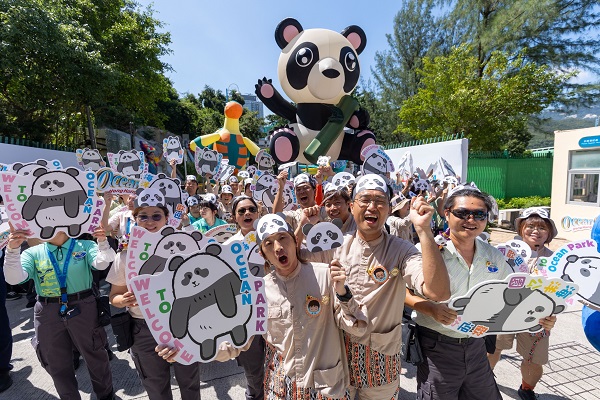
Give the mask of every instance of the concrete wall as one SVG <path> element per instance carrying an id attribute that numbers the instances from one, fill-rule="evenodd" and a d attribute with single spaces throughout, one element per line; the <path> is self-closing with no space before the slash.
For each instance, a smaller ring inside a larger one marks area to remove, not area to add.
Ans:
<path id="1" fill-rule="evenodd" d="M 568 174 L 571 151 L 582 151 L 600 151 L 600 142 L 597 146 L 589 147 L 580 147 L 580 138 L 600 135 L 600 127 L 555 132 L 553 173 L 551 203 L 551 217 L 555 222 L 559 232 L 558 237 L 574 240 L 590 238 L 593 222 L 600 213 L 600 207 L 588 205 L 568 204 L 569 189 Z"/>

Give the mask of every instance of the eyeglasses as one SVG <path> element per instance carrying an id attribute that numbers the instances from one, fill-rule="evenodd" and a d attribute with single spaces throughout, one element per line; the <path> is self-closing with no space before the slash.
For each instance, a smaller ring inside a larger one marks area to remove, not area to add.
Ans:
<path id="1" fill-rule="evenodd" d="M 237 209 L 237 214 L 241 216 L 242 215 L 244 215 L 247 211 L 253 214 L 257 212 L 257 208 L 253 206 L 245 208 L 244 207 Z"/>
<path id="2" fill-rule="evenodd" d="M 137 219 L 141 222 L 145 222 L 151 219 L 156 222 L 158 222 L 162 220 L 165 217 L 164 214 L 156 213 L 150 216 L 146 214 L 140 214 L 135 218 Z"/>
<path id="3" fill-rule="evenodd" d="M 525 226 L 525 230 L 532 232 L 535 230 L 536 230 L 541 233 L 544 233 L 548 231 L 548 229 L 544 227 L 535 225 L 533 225 L 529 224 Z"/>
<path id="4" fill-rule="evenodd" d="M 450 212 L 456 217 L 463 220 L 468 220 L 470 216 L 477 221 L 485 221 L 488 217 L 488 212 L 483 210 L 456 209 L 457 210 L 450 210 Z"/>
<path id="5" fill-rule="evenodd" d="M 377 208 L 381 208 L 388 204 L 387 198 L 381 197 L 367 198 L 369 197 L 362 197 L 355 200 L 359 204 L 359 206 L 363 208 L 368 207 L 372 202 Z"/>

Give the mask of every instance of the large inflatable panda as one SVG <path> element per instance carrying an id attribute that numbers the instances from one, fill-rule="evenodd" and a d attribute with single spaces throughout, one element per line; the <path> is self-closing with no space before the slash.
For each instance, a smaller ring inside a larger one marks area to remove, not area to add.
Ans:
<path id="1" fill-rule="evenodd" d="M 276 91 L 270 80 L 264 78 L 257 83 L 255 93 L 272 112 L 290 121 L 290 125 L 275 130 L 271 136 L 270 153 L 278 165 L 297 160 L 306 164 L 308 160 L 303 153 L 328 122 L 333 122 L 327 128 L 335 139 L 326 154 L 317 154 L 314 156 L 328 155 L 334 160 L 340 159 L 352 161 L 362 165 L 361 152 L 362 148 L 375 143 L 375 135 L 367 129 L 369 121 L 368 113 L 361 109 L 342 112 L 340 101 L 352 92 L 358 83 L 360 72 L 358 56 L 366 47 L 366 35 L 360 27 L 353 25 L 349 26 L 340 33 L 325 29 L 310 29 L 304 30 L 298 21 L 288 17 L 278 25 L 275 32 L 276 42 L 282 50 L 278 64 L 278 77 L 283 90 L 295 105 L 288 102 Z M 345 130 L 342 121 L 347 121 Z"/>

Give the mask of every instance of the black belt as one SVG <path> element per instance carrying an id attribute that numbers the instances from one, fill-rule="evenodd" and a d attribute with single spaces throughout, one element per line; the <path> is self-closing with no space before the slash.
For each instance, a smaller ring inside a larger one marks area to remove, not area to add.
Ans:
<path id="1" fill-rule="evenodd" d="M 93 295 L 95 295 L 91 289 L 67 295 L 67 302 L 70 302 L 79 300 L 84 299 Z M 50 297 L 38 296 L 38 301 L 45 304 L 54 303 L 60 303 L 61 298 L 60 296 L 54 297 Z"/>
<path id="2" fill-rule="evenodd" d="M 442 342 L 446 343 L 457 344 L 467 344 L 473 342 L 478 338 L 469 337 L 465 338 L 457 338 L 448 336 L 440 333 L 434 330 L 419 325 L 418 328 L 417 334 L 426 337 Z"/>

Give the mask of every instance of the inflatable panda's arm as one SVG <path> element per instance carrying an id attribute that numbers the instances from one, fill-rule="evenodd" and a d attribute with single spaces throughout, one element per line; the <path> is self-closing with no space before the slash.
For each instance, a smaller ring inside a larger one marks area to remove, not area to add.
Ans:
<path id="1" fill-rule="evenodd" d="M 370 123 L 370 117 L 369 112 L 365 109 L 361 107 L 355 112 L 346 125 L 348 127 L 354 129 L 367 129 Z"/>
<path id="2" fill-rule="evenodd" d="M 286 101 L 272 85 L 272 80 L 264 77 L 255 85 L 255 93 L 265 106 L 275 114 L 290 121 L 296 121 L 296 114 L 297 110 L 294 105 Z"/>

